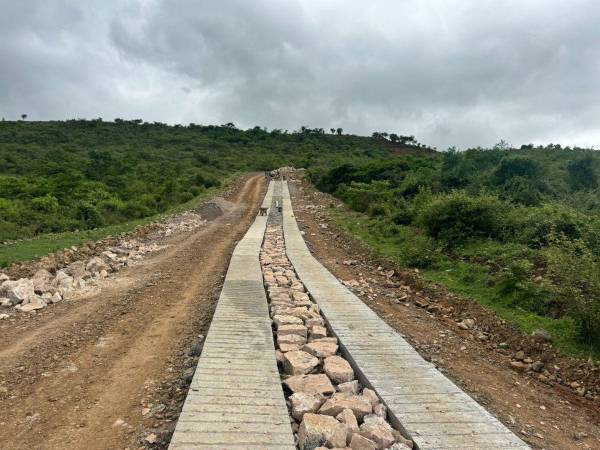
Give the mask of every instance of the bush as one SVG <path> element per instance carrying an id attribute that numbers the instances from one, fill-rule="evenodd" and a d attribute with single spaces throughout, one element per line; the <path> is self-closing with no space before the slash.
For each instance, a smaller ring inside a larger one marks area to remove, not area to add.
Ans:
<path id="1" fill-rule="evenodd" d="M 518 208 L 514 210 L 507 219 L 510 235 L 516 240 L 536 248 L 538 248 L 548 245 L 551 235 L 562 235 L 571 240 L 580 239 L 589 234 L 590 230 L 590 221 L 587 216 L 566 206 L 559 204 L 548 204 L 543 206 L 535 208 Z"/>
<path id="2" fill-rule="evenodd" d="M 504 299 L 504 303 L 538 314 L 545 315 L 549 315 L 552 305 L 551 296 L 547 289 L 532 282 L 531 277 L 534 269 L 534 265 L 531 261 L 524 259 L 518 259 L 509 263 L 507 267 L 503 267 L 494 277 L 494 281 L 499 291 Z"/>
<path id="3" fill-rule="evenodd" d="M 58 200 L 53 195 L 47 194 L 46 196 L 33 198 L 31 201 L 31 205 L 32 209 L 42 212 L 51 213 L 58 211 L 59 207 Z"/>
<path id="4" fill-rule="evenodd" d="M 583 242 L 579 240 L 570 240 L 563 235 L 552 235 L 551 240 L 552 245 L 545 250 L 548 267 L 548 273 L 557 295 L 557 302 L 561 303 L 565 311 L 575 319 L 579 327 L 579 335 L 581 340 L 587 344 L 600 344 L 600 265 Z"/>
<path id="5" fill-rule="evenodd" d="M 417 213 L 416 223 L 424 229 L 429 236 L 443 240 L 449 247 L 472 239 L 483 238 L 498 238 L 501 233 L 501 218 L 507 208 L 497 197 L 486 195 L 472 197 L 461 191 L 456 191 L 451 193 L 434 196 L 431 202 L 420 207 Z"/>
<path id="6" fill-rule="evenodd" d="M 353 182 L 349 185 L 341 184 L 335 194 L 343 200 L 353 209 L 360 212 L 367 212 L 372 205 L 377 204 L 381 204 L 392 199 L 393 193 L 389 188 L 389 182 L 375 182 L 369 183 Z"/>

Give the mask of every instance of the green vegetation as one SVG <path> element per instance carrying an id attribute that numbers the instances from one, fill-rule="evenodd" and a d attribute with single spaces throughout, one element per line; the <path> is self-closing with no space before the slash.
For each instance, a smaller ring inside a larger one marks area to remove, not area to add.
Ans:
<path id="1" fill-rule="evenodd" d="M 392 160 L 342 164 L 331 169 L 315 168 L 309 173 L 317 187 L 340 198 L 356 212 L 352 214 L 336 213 L 339 222 L 381 254 L 391 257 L 406 267 L 419 268 L 427 279 L 443 284 L 456 293 L 471 297 L 491 307 L 526 331 L 541 327 L 549 329 L 560 347 L 572 352 L 600 354 L 600 190 L 597 182 L 600 171 L 600 154 L 590 150 L 524 146 L 520 149 L 497 148 L 489 150 L 475 149 L 464 152 L 426 153 L 402 156 Z"/>
<path id="2" fill-rule="evenodd" d="M 8 267 L 12 262 L 34 260 L 51 253 L 73 246 L 79 246 L 87 242 L 98 240 L 111 236 L 116 236 L 158 219 L 167 214 L 176 213 L 195 206 L 210 196 L 217 193 L 221 188 L 210 188 L 189 202 L 172 207 L 163 213 L 158 214 L 141 219 L 137 219 L 113 225 L 93 229 L 77 231 L 68 231 L 57 233 L 49 233 L 27 239 L 23 239 L 0 246 L 0 267 Z M 233 175 L 224 180 L 223 187 L 226 187 L 233 179 Z"/>
<path id="3" fill-rule="evenodd" d="M 269 170 L 284 165 L 304 167 L 383 156 L 385 152 L 374 139 L 342 135 L 342 130 L 336 130 L 336 134 L 327 135 L 320 129 L 315 130 L 302 127 L 301 131 L 290 133 L 279 130 L 268 132 L 258 127 L 243 131 L 230 124 L 219 126 L 170 126 L 158 123 L 152 124 L 118 119 L 114 122 L 75 120 L 64 122 L 0 122 L 0 240 L 10 240 L 66 231 L 88 230 L 148 217 L 195 198 L 211 187 L 219 186 L 225 176 L 237 171 Z"/>
<path id="4" fill-rule="evenodd" d="M 170 126 L 160 123 L 145 123 L 140 120 L 105 122 L 99 119 L 58 122 L 0 122 L 0 242 L 0 267 L 15 261 L 39 257 L 55 250 L 129 230 L 160 215 L 197 202 L 240 172 L 269 170 L 288 165 L 307 168 L 314 183 L 322 190 L 335 194 L 357 212 L 338 216 L 339 221 L 381 253 L 393 257 L 404 266 L 419 268 L 427 279 L 440 282 L 456 292 L 478 299 L 528 331 L 542 325 L 554 334 L 559 345 L 568 350 L 598 352 L 600 344 L 600 154 L 595 151 L 554 146 L 511 149 L 504 144 L 490 150 L 432 152 L 411 136 L 375 132 L 372 137 L 345 135 L 341 129 L 322 130 L 303 127 L 294 132 L 258 128 L 239 130 L 232 123 L 220 126 Z"/>

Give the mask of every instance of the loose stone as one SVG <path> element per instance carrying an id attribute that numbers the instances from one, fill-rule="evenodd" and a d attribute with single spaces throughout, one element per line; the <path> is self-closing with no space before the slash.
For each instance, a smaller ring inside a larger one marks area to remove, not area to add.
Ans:
<path id="1" fill-rule="evenodd" d="M 339 346 L 335 343 L 318 340 L 320 341 L 314 341 L 304 345 L 303 350 L 311 354 L 316 357 L 321 358 L 325 358 L 336 354 Z"/>
<path id="2" fill-rule="evenodd" d="M 291 351 L 284 354 L 284 369 L 286 373 L 296 375 L 307 374 L 319 364 L 319 359 L 303 351 Z"/>
<path id="3" fill-rule="evenodd" d="M 376 415 L 368 415 L 364 417 L 364 422 L 360 427 L 360 434 L 376 443 L 378 449 L 383 450 L 395 443 L 395 438 L 390 425 L 382 418 Z"/>
<path id="4" fill-rule="evenodd" d="M 292 415 L 296 420 L 301 421 L 305 413 L 315 413 L 326 399 L 320 394 L 310 394 L 303 392 L 297 392 L 288 398 L 291 400 L 292 411 Z"/>
<path id="5" fill-rule="evenodd" d="M 328 377 L 324 374 L 318 374 L 312 375 L 303 375 L 293 376 L 285 379 L 283 383 L 293 392 L 304 392 L 310 394 L 331 394 L 335 392 L 335 389 Z"/>
<path id="6" fill-rule="evenodd" d="M 312 450 L 319 446 L 338 447 L 345 447 L 347 434 L 345 425 L 339 422 L 333 417 L 324 415 L 307 413 L 304 416 L 298 432 L 298 445 L 301 450 Z"/>
<path id="7" fill-rule="evenodd" d="M 363 417 L 372 413 L 372 406 L 363 396 L 341 393 L 334 393 L 332 397 L 327 400 L 322 406 L 319 411 L 320 413 L 329 415 L 336 416 L 345 409 L 350 409 L 360 421 Z"/>
<path id="8" fill-rule="evenodd" d="M 352 381 L 338 384 L 337 388 L 339 392 L 349 393 L 354 394 L 358 394 L 360 386 L 357 380 Z"/>
<path id="9" fill-rule="evenodd" d="M 350 446 L 351 450 L 377 450 L 377 446 L 375 442 L 359 434 L 354 434 L 351 439 Z"/>
<path id="10" fill-rule="evenodd" d="M 352 368 L 348 362 L 343 358 L 339 356 L 333 355 L 325 358 L 324 363 L 324 370 L 328 377 L 336 384 L 349 382 L 354 379 L 354 373 Z"/>

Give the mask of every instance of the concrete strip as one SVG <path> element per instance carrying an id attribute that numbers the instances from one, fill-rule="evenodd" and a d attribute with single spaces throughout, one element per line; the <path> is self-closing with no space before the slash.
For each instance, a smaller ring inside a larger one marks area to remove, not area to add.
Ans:
<path id="1" fill-rule="evenodd" d="M 296 448 L 275 358 L 275 351 L 267 303 L 259 260 L 259 254 L 266 226 L 267 216 L 257 216 L 247 233 L 234 250 L 216 310 L 185 402 L 169 447 L 172 450 L 260 449 L 291 450 Z M 270 184 L 262 206 L 271 207 L 274 183 Z"/>
<path id="2" fill-rule="evenodd" d="M 362 382 L 376 391 L 388 408 L 393 425 L 406 432 L 421 450 L 448 449 L 528 449 L 530 448 L 499 421 L 419 355 L 408 343 L 338 280 L 310 254 L 295 220 L 287 184 L 283 182 L 283 225 L 287 254 L 301 280 L 324 314 L 332 331 L 340 341 L 342 352 L 351 361 Z"/>

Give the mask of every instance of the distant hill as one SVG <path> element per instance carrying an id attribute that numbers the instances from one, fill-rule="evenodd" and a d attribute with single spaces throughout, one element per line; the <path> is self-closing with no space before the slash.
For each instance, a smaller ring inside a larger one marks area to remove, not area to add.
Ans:
<path id="1" fill-rule="evenodd" d="M 246 130 L 237 129 L 233 124 L 218 126 L 171 126 L 160 123 L 145 123 L 140 120 L 128 121 L 117 119 L 113 123 L 96 120 L 79 120 L 44 122 L 0 122 L 0 241 L 35 236 L 43 233 L 90 229 L 153 215 L 190 200 L 212 186 L 219 185 L 224 177 L 239 171 L 268 170 L 287 165 L 302 167 L 334 166 L 340 163 L 384 159 L 387 154 L 384 142 L 372 138 L 346 135 L 339 129 L 327 135 L 324 130 L 302 127 L 297 133 L 278 130 L 266 131 L 258 127 Z"/>

